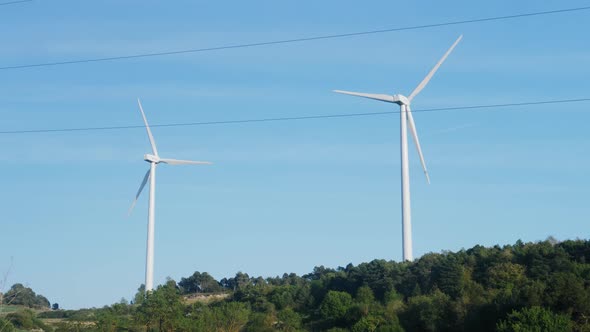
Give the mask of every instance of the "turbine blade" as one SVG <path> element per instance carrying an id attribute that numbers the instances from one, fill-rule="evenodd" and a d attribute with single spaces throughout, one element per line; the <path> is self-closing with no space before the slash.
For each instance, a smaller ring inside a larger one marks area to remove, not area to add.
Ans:
<path id="1" fill-rule="evenodd" d="M 428 172 L 426 166 L 423 154 L 421 148 L 416 128 L 414 120 L 409 105 L 407 105 L 407 117 L 409 125 L 410 130 L 411 132 L 417 149 L 422 167 L 427 180 L 428 184 L 430 184 L 430 180 Z"/>
<path id="2" fill-rule="evenodd" d="M 132 212 L 143 189 L 145 186 L 150 176 L 150 169 L 148 169 L 139 188 L 139 189 L 136 194 L 135 198 L 129 210 L 128 211 L 128 215 L 131 215 Z"/>
<path id="3" fill-rule="evenodd" d="M 155 141 L 152 134 L 149 126 L 144 112 L 139 98 L 138 97 L 138 102 L 139 108 L 141 112 L 143 120 L 145 124 L 148 136 L 152 149 L 154 155 L 157 156 L 158 156 L 158 154 L 156 146 Z"/>
<path id="4" fill-rule="evenodd" d="M 377 100 L 393 103 L 394 103 L 393 96 L 384 94 L 376 94 L 362 93 L 346 91 L 338 90 L 333 90 L 333 92 L 355 96 L 367 98 Z"/>
<path id="5" fill-rule="evenodd" d="M 172 165 L 208 165 L 212 164 L 211 162 L 201 161 L 180 160 L 174 159 L 169 159 L 163 158 L 159 160 L 161 161 L 160 162 Z"/>
<path id="6" fill-rule="evenodd" d="M 461 40 L 463 36 L 461 34 L 458 38 L 439 61 L 431 70 L 428 74 L 423 80 L 414 90 L 407 99 L 410 101 L 423 90 L 428 83 L 439 68 L 453 50 L 456 46 Z"/>

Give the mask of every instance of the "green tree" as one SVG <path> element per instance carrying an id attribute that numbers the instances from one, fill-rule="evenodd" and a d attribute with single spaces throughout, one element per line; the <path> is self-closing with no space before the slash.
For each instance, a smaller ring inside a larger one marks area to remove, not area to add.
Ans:
<path id="1" fill-rule="evenodd" d="M 375 300 L 375 296 L 374 298 L 373 292 L 370 287 L 366 286 L 362 286 L 357 290 L 355 299 L 356 305 L 358 309 L 361 316 L 367 316 L 371 310 L 372 307 L 376 305 Z"/>
<path id="2" fill-rule="evenodd" d="M 208 331 L 231 332 L 238 332 L 242 330 L 248 322 L 250 311 L 246 304 L 237 302 L 222 302 L 220 305 L 214 306 L 205 312 L 206 330 Z"/>
<path id="3" fill-rule="evenodd" d="M 143 284 L 141 284 L 136 293 L 134 297 L 133 302 L 136 305 L 141 305 L 145 299 L 146 294 L 145 289 L 145 285 Z"/>
<path id="4" fill-rule="evenodd" d="M 408 301 L 407 309 L 403 314 L 405 325 L 408 330 L 421 331 L 439 331 L 448 329 L 449 321 L 453 318 L 449 311 L 451 304 L 449 296 L 436 289 L 431 295 L 422 295 L 410 298 Z"/>
<path id="5" fill-rule="evenodd" d="M 526 280 L 525 271 L 525 267 L 521 265 L 508 262 L 504 262 L 496 265 L 491 266 L 488 270 L 488 283 L 489 287 L 499 289 L 508 288 L 519 287 L 524 284 Z"/>
<path id="6" fill-rule="evenodd" d="M 111 310 L 102 310 L 97 314 L 96 321 L 96 325 L 97 329 L 101 332 L 113 332 L 117 331 L 118 324 L 118 320 Z"/>
<path id="7" fill-rule="evenodd" d="M 374 303 L 375 299 L 373 292 L 370 287 L 366 286 L 362 286 L 357 289 L 356 296 L 355 298 L 356 302 L 366 304 L 370 304 Z"/>
<path id="8" fill-rule="evenodd" d="M 4 304 L 21 305 L 26 306 L 32 308 L 50 308 L 50 302 L 44 296 L 35 294 L 33 290 L 19 283 L 15 284 L 4 294 L 3 299 Z"/>
<path id="9" fill-rule="evenodd" d="M 462 293 L 464 285 L 463 284 L 463 267 L 457 260 L 454 255 L 449 254 L 437 264 L 434 265 L 433 270 L 433 282 L 440 290 L 454 299 L 458 298 Z"/>
<path id="10" fill-rule="evenodd" d="M 351 295 L 345 292 L 333 291 L 329 291 L 326 295 L 323 301 L 320 306 L 320 313 L 323 318 L 335 321 L 341 320 L 346 314 L 352 304 L 352 299 Z"/>
<path id="11" fill-rule="evenodd" d="M 273 327 L 276 319 L 273 314 L 267 313 L 252 313 L 248 320 L 249 320 L 245 328 L 245 332 L 274 332 L 275 330 Z"/>
<path id="12" fill-rule="evenodd" d="M 220 292 L 222 289 L 221 285 L 210 275 L 206 272 L 201 273 L 197 271 L 193 273 L 193 275 L 187 278 L 181 278 L 181 280 L 178 284 L 183 294 L 198 293 L 213 293 Z"/>
<path id="13" fill-rule="evenodd" d="M 588 282 L 572 273 L 561 273 L 555 273 L 550 277 L 549 288 L 546 299 L 551 308 L 559 312 L 566 312 L 575 316 L 586 315 L 590 315 L 590 289 L 583 285 Z"/>
<path id="14" fill-rule="evenodd" d="M 282 310 L 282 309 L 295 306 L 295 298 L 298 287 L 292 286 L 285 285 L 287 286 L 275 286 L 273 290 L 269 293 L 269 301 L 275 305 L 277 309 Z"/>
<path id="15" fill-rule="evenodd" d="M 383 260 L 374 260 L 368 263 L 362 263 L 355 268 L 351 265 L 346 268 L 347 275 L 345 284 L 348 284 L 347 290 L 352 294 L 354 294 L 357 287 L 365 285 L 371 288 L 376 299 L 383 300 L 386 293 L 394 290 L 396 284 L 399 284 L 405 267 L 403 264 L 399 265 Z"/>
<path id="16" fill-rule="evenodd" d="M 382 321 L 380 318 L 373 316 L 367 316 L 362 318 L 352 326 L 352 332 L 375 332 Z"/>
<path id="17" fill-rule="evenodd" d="M 276 324 L 279 331 L 283 331 L 294 332 L 300 330 L 302 322 L 301 316 L 290 308 L 287 308 L 277 313 L 278 324 Z"/>
<path id="18" fill-rule="evenodd" d="M 147 293 L 143 301 L 137 310 L 137 320 L 147 327 L 148 331 L 156 327 L 159 332 L 170 331 L 174 331 L 178 326 L 182 325 L 182 316 L 184 308 L 179 292 L 174 281 L 170 280 L 164 285 L 159 287 L 155 290 Z"/>
<path id="19" fill-rule="evenodd" d="M 536 306 L 529 308 L 525 308 L 519 311 L 514 311 L 504 320 L 497 324 L 497 332 L 567 332 L 572 331 L 572 322 L 568 316 L 557 314 L 541 307 Z"/>

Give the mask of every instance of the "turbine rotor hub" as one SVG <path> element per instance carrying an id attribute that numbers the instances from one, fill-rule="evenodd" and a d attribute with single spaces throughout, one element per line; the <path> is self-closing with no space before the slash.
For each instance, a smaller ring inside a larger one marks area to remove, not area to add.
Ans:
<path id="1" fill-rule="evenodd" d="M 155 163 L 157 163 L 156 164 L 160 162 L 160 158 L 157 156 L 150 154 L 146 154 L 144 155 L 144 159 L 146 162 Z"/>
<path id="2" fill-rule="evenodd" d="M 410 105 L 410 101 L 409 100 L 406 96 L 400 94 L 397 94 L 393 95 L 393 102 L 398 104 L 399 105 Z"/>

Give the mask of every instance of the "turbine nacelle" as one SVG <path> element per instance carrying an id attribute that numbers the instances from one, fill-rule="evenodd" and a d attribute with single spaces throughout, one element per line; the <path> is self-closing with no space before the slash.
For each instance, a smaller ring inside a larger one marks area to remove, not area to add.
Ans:
<path id="1" fill-rule="evenodd" d="M 410 98 L 400 94 L 393 95 L 381 94 L 365 93 L 348 91 L 338 90 L 333 90 L 334 92 L 349 95 L 366 98 L 380 101 L 384 102 L 393 103 L 400 105 L 410 105 Z"/>
<path id="2" fill-rule="evenodd" d="M 410 105 L 410 100 L 405 96 L 400 94 L 396 94 L 392 96 L 392 102 L 397 104 L 401 106 L 402 105 Z"/>
<path id="3" fill-rule="evenodd" d="M 150 154 L 146 154 L 144 155 L 144 159 L 146 162 L 155 163 L 160 163 L 160 161 L 161 161 L 159 156 L 157 156 Z"/>

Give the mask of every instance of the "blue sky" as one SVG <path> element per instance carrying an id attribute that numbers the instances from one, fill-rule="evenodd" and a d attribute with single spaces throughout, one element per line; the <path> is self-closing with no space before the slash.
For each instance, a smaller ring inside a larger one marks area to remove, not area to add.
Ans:
<path id="1" fill-rule="evenodd" d="M 397 106 L 330 93 L 332 89 L 409 94 L 460 33 L 465 37 L 425 90 L 414 100 L 413 109 L 418 109 L 589 97 L 590 51 L 590 10 L 573 13 L 327 40 L 144 59 L 0 71 L 0 131 L 25 129 L 141 125 L 135 98 L 140 97 L 151 124 L 391 111 Z M 333 267 L 380 258 L 401 260 L 399 149 L 399 119 L 393 115 L 333 119 L 153 129 L 161 156 L 212 161 L 214 166 L 192 167 L 163 166 L 158 169 L 155 282 L 162 283 L 168 275 L 177 280 L 199 270 L 220 278 L 244 271 L 251 275 L 274 276 L 285 272 L 308 273 L 318 264 Z M 414 114 L 433 184 L 426 185 L 413 146 L 410 151 L 414 251 L 416 255 L 486 245 L 542 240 L 551 235 L 559 239 L 586 238 L 590 232 L 588 196 L 590 159 L 589 102 L 499 109 L 419 113 Z M 147 195 L 141 198 L 132 217 L 125 215 L 148 164 L 142 160 L 150 145 L 143 129 L 12 135 L 0 135 L 2 181 L 0 234 L 0 273 L 10 269 L 8 283 L 22 282 L 65 308 L 100 306 L 132 297 L 144 278 Z M 587 1 L 495 1 L 491 2 L 455 1 L 410 3 L 397 1 L 252 1 L 239 3 L 218 1 L 40 1 L 0 7 L 0 67 L 13 65 L 206 47 L 371 30 L 584 6 Z"/>

